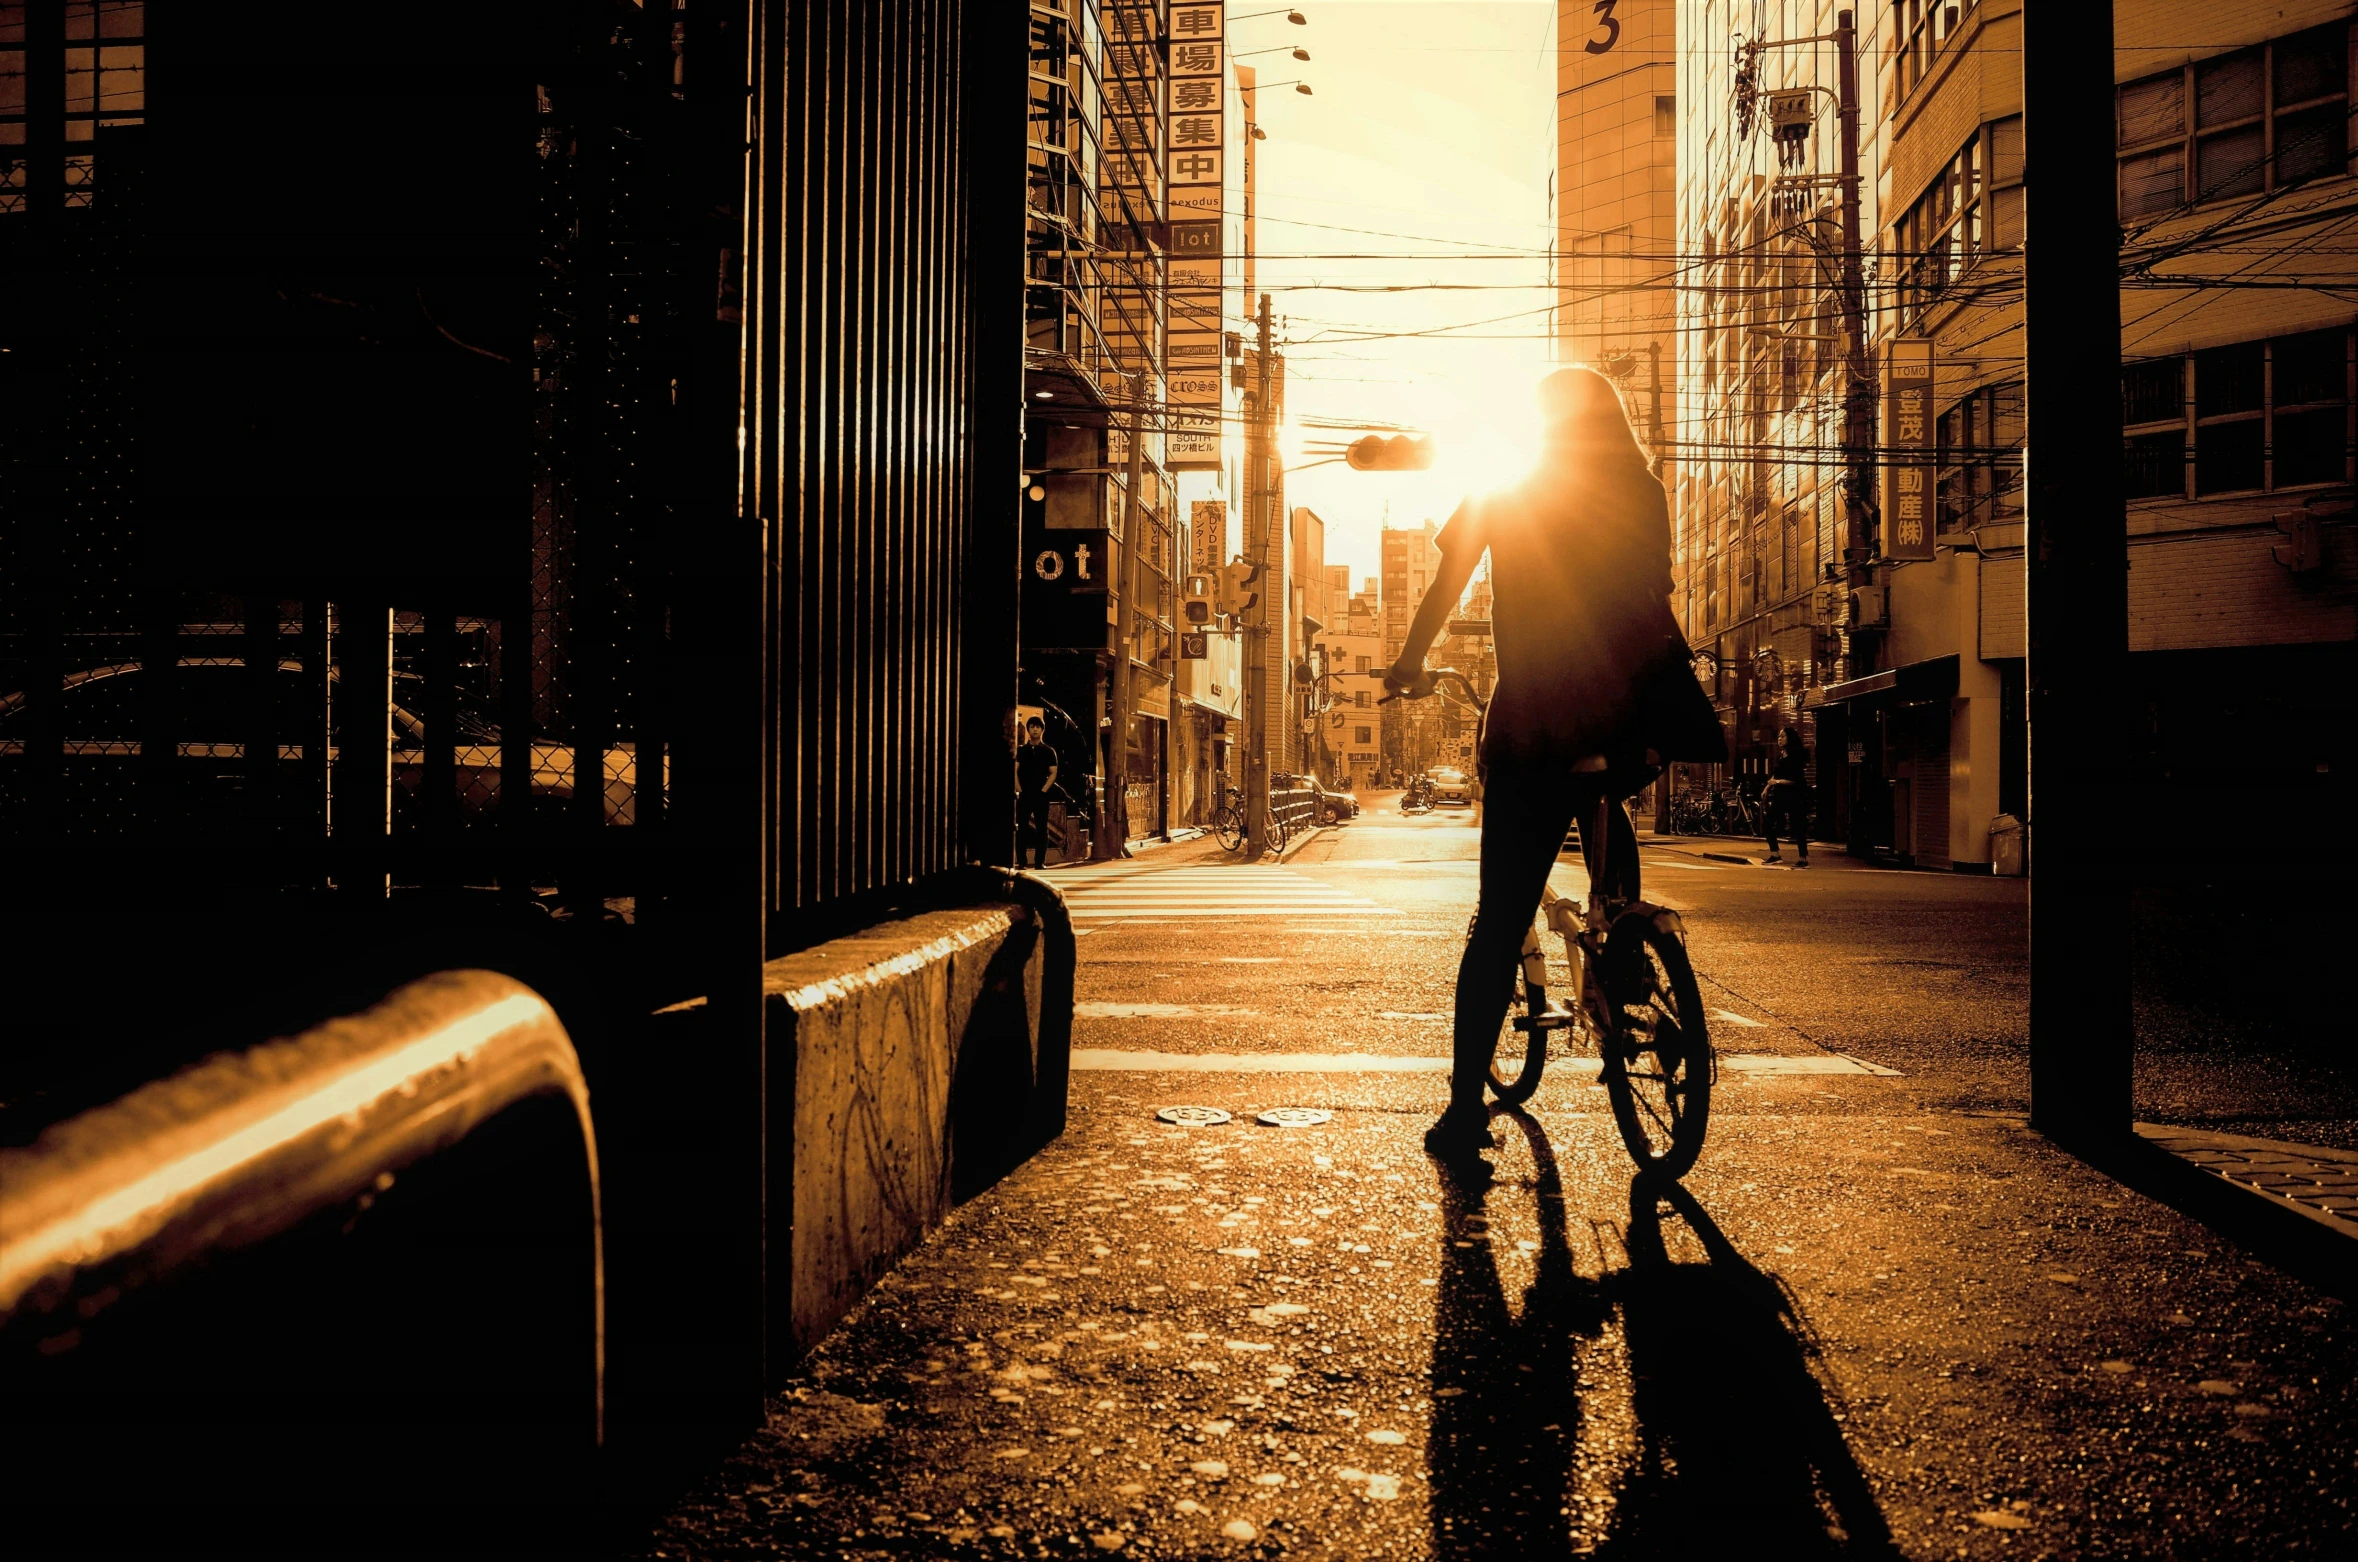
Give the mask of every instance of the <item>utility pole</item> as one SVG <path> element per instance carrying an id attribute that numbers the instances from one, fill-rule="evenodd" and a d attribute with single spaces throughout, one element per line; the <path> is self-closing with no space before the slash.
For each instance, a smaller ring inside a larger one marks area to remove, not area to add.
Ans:
<path id="1" fill-rule="evenodd" d="M 1861 130 L 1854 12 L 1841 11 L 1833 34 L 1838 57 L 1839 195 L 1843 229 L 1841 283 L 1847 354 L 1843 435 L 1848 471 L 1845 505 L 1849 577 L 1853 584 L 1865 584 L 1870 573 L 1872 552 L 1868 504 L 1875 480 L 1874 425 L 1875 389 L 1868 341 L 1863 281 L 1859 167 Z M 1856 666 L 1857 650 L 1853 646 L 1850 676 L 1861 677 L 1873 669 Z"/>
<path id="2" fill-rule="evenodd" d="M 1128 832 L 1127 809 L 1127 750 L 1131 720 L 1130 623 L 1126 585 L 1131 576 L 1142 527 L 1140 497 L 1143 474 L 1143 441 L 1147 372 L 1142 366 L 1130 375 L 1132 400 L 1128 439 L 1122 534 L 1109 562 L 1107 586 L 1114 620 L 1113 659 L 1107 687 L 1111 726 L 1106 746 L 1106 799 L 1099 813 L 1095 860 L 1117 859 L 1125 855 Z"/>
<path id="3" fill-rule="evenodd" d="M 1789 40 L 1757 40 L 1744 47 L 1755 60 L 1760 49 L 1831 44 L 1837 52 L 1838 195 L 1841 227 L 1840 302 L 1844 322 L 1845 360 L 1842 442 L 1845 471 L 1843 494 L 1845 524 L 1844 579 L 1850 589 L 1871 584 L 1875 550 L 1871 520 L 1876 475 L 1875 420 L 1877 394 L 1865 306 L 1860 177 L 1861 112 L 1858 81 L 1855 12 L 1838 11 L 1834 32 Z M 1747 124 L 1759 91 L 1750 58 L 1739 69 L 1739 112 Z M 1873 673 L 1872 655 L 1854 632 L 1848 645 L 1846 676 L 1854 679 Z M 1847 807 L 1852 851 L 1865 850 L 1868 815 L 1854 796 Z M 1812 175 L 1802 183 L 1813 188 L 1819 179 Z"/>
<path id="4" fill-rule="evenodd" d="M 1269 469 L 1273 431 L 1271 413 L 1271 309 L 1268 294 L 1258 299 L 1256 358 L 1256 401 L 1249 432 L 1246 526 L 1247 555 L 1261 565 L 1260 590 L 1244 626 L 1246 666 L 1243 691 L 1246 732 L 1245 796 L 1248 859 L 1257 859 L 1268 845 L 1265 824 L 1269 809 L 1268 706 L 1265 688 L 1273 583 L 1266 570 L 1271 519 L 1268 513 L 1271 490 Z"/>
<path id="5" fill-rule="evenodd" d="M 2037 138 L 2041 177 L 2027 195 L 2025 268 L 2027 679 L 2032 814 L 2038 831 L 2030 917 L 2030 1061 L 2033 1123 L 2049 1136 L 2097 1143 L 2126 1136 L 2132 1120 L 2133 1027 L 2127 892 L 2121 858 L 2104 844 L 2118 840 L 2119 757 L 2126 749 L 2120 697 L 2127 675 L 2126 519 L 2119 465 L 2123 430 L 2119 384 L 2119 234 L 2113 186 L 2113 6 L 2028 6 L 2024 15 L 2023 77 L 2026 133 Z"/>

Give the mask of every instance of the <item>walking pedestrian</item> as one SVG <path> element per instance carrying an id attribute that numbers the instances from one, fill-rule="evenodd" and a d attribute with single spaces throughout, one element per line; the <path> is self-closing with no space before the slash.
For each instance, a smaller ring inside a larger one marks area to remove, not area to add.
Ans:
<path id="1" fill-rule="evenodd" d="M 1044 740 L 1044 722 L 1038 717 L 1030 717 L 1025 724 L 1025 740 L 1019 747 L 1016 758 L 1018 789 L 1018 855 L 1020 867 L 1045 866 L 1048 846 L 1046 837 L 1051 794 L 1059 769 L 1056 753 Z"/>
<path id="2" fill-rule="evenodd" d="M 1808 778 L 1808 751 L 1797 728 L 1787 727 L 1782 734 L 1783 749 L 1773 766 L 1765 800 L 1765 830 L 1768 862 L 1780 862 L 1779 834 L 1788 836 L 1797 847 L 1797 867 L 1809 866 L 1808 821 L 1811 799 Z"/>

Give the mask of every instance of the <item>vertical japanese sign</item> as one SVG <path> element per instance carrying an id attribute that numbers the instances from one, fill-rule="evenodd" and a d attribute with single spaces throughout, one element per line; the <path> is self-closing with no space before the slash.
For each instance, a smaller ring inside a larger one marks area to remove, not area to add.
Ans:
<path id="1" fill-rule="evenodd" d="M 1198 500 L 1191 504 L 1191 547 L 1190 570 L 1195 573 L 1215 574 L 1227 560 L 1227 515 L 1225 502 L 1218 500 Z"/>
<path id="2" fill-rule="evenodd" d="M 1169 217 L 1166 152 L 1164 74 L 1153 0 L 1108 0 L 1099 7 L 1107 37 L 1103 175 L 1100 190 L 1100 237 L 1106 249 L 1121 252 L 1104 267 L 1105 307 L 1100 321 L 1116 367 L 1123 371 L 1118 393 L 1124 404 L 1137 400 L 1148 404 L 1143 458 L 1165 465 L 1164 419 L 1155 414 L 1165 395 L 1156 371 L 1167 370 L 1165 335 L 1167 284 L 1150 248 Z M 1122 468 L 1130 457 L 1126 438 L 1118 428 L 1109 448 L 1109 464 Z"/>
<path id="3" fill-rule="evenodd" d="M 1171 194 L 1167 360 L 1172 416 L 1168 455 L 1173 470 L 1217 470 L 1221 466 L 1222 348 L 1221 314 L 1225 281 L 1224 208 L 1226 133 L 1224 7 L 1219 3 L 1181 2 L 1170 8 L 1169 171 Z"/>
<path id="4" fill-rule="evenodd" d="M 1883 440 L 1882 555 L 1890 560 L 1930 559 L 1934 557 L 1934 508 L 1937 452 L 1931 403 L 1934 393 L 1932 344 L 1928 339 L 1893 340 L 1887 351 Z"/>

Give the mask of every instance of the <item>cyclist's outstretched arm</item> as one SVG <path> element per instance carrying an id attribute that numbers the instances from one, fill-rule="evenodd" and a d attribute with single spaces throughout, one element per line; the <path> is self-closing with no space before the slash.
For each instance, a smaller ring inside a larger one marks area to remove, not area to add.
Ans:
<path id="1" fill-rule="evenodd" d="M 1466 589 L 1484 546 L 1480 539 L 1469 537 L 1470 527 L 1456 524 L 1466 513 L 1469 501 L 1461 503 L 1445 533 L 1464 540 L 1455 550 L 1443 552 L 1440 568 L 1420 603 L 1395 664 L 1385 677 L 1386 690 L 1395 694 L 1412 686 L 1432 644 L 1438 639 L 1456 605 Z"/>

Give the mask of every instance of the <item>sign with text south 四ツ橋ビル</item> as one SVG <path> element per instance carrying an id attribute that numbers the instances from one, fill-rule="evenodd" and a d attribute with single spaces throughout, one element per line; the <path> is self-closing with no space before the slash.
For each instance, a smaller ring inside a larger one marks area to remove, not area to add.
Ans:
<path id="1" fill-rule="evenodd" d="M 1173 470 L 1220 469 L 1223 389 L 1222 310 L 1225 284 L 1224 205 L 1227 141 L 1226 59 L 1223 4 L 1203 0 L 1171 5 L 1168 92 L 1170 212 L 1168 256 L 1167 378 L 1170 407 L 1168 463 Z"/>

